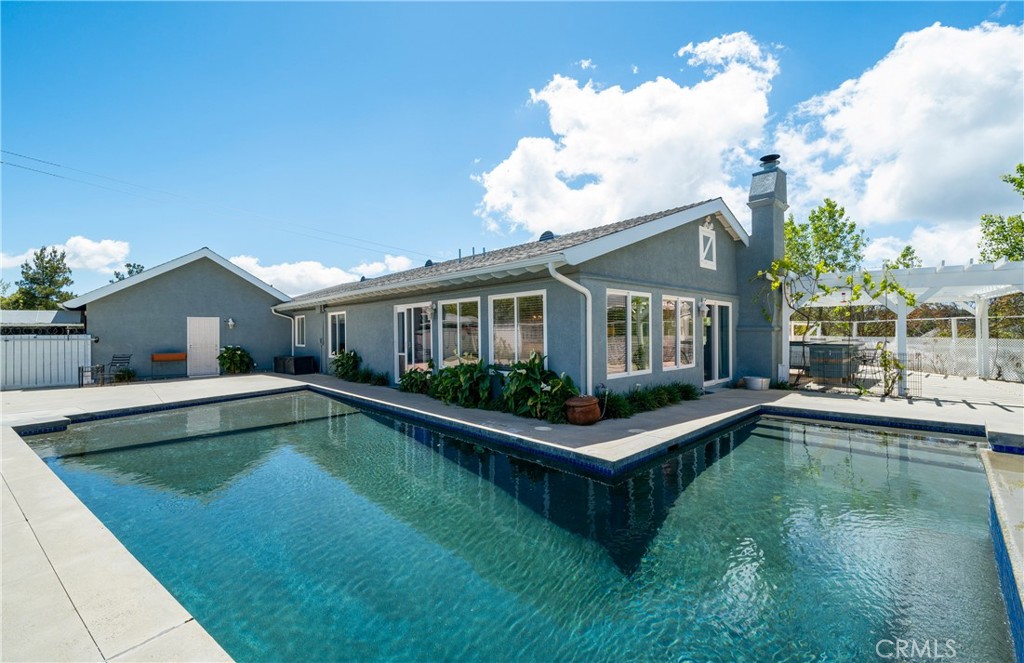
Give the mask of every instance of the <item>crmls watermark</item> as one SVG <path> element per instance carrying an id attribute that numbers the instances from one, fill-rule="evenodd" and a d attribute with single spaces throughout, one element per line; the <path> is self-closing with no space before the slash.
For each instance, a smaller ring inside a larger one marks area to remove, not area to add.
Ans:
<path id="1" fill-rule="evenodd" d="M 915 639 L 907 639 L 897 638 L 879 640 L 875 646 L 875 651 L 879 658 L 896 660 L 900 661 L 918 659 L 936 660 L 947 659 L 952 659 L 957 656 L 956 641 L 952 639 L 947 639 L 941 642 L 936 639 L 919 641 Z"/>

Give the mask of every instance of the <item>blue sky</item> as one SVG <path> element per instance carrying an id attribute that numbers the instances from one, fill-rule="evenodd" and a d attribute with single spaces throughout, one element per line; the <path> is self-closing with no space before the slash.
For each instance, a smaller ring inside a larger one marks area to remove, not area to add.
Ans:
<path id="1" fill-rule="evenodd" d="M 801 218 L 827 195 L 840 201 L 874 240 L 867 259 L 876 262 L 911 242 L 927 262 L 963 262 L 976 255 L 978 214 L 1020 212 L 1020 199 L 998 178 L 1024 159 L 1022 3 L 450 3 L 379 4 L 361 3 L 2 3 L 3 280 L 16 282 L 25 253 L 46 244 L 67 249 L 78 294 L 100 286 L 127 260 L 151 267 L 206 245 L 291 294 L 473 251 L 527 241 L 549 228 L 561 233 L 720 195 L 745 220 L 744 192 L 759 155 L 782 152 L 794 214 Z"/>

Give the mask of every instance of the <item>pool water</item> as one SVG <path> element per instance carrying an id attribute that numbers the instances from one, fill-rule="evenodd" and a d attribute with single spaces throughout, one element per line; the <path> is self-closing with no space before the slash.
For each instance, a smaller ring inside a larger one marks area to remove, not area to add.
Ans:
<path id="1" fill-rule="evenodd" d="M 761 418 L 610 482 L 569 474 L 306 392 L 80 424 L 64 432 L 27 438 L 53 470 L 237 661 L 355 660 L 428 661 L 866 661 L 892 650 L 880 640 L 953 641 L 957 660 L 1008 661 L 1013 657 L 988 528 L 988 489 L 973 448 L 946 440 Z"/>

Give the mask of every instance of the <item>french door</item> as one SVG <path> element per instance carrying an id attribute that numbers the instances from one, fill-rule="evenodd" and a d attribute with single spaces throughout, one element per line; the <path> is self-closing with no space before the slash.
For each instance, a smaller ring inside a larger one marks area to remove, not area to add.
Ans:
<path id="1" fill-rule="evenodd" d="M 395 307 L 395 348 L 396 352 L 395 373 L 395 383 L 409 370 L 416 368 L 423 370 L 428 370 L 432 355 L 432 319 L 430 302 L 410 305 L 400 305 Z"/>
<path id="2" fill-rule="evenodd" d="M 704 384 L 713 384 L 727 381 L 731 378 L 732 366 L 732 347 L 731 304 L 724 302 L 718 302 L 709 300 L 704 303 L 708 306 L 707 314 L 703 319 L 703 356 Z"/>

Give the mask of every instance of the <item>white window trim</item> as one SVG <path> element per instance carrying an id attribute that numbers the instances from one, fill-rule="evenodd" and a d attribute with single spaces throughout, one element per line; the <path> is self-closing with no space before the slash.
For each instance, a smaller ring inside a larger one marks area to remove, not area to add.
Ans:
<path id="1" fill-rule="evenodd" d="M 481 347 L 480 360 L 483 359 L 482 345 L 483 345 L 481 320 L 480 311 L 480 297 L 468 297 L 456 299 L 440 300 L 437 302 L 438 310 L 437 316 L 439 324 L 436 324 L 437 330 L 437 343 L 436 347 L 439 355 L 438 359 L 435 363 L 439 368 L 443 367 L 444 358 L 443 337 L 443 306 L 451 304 L 476 303 L 478 312 L 478 332 L 482 336 L 478 341 Z M 459 357 L 461 358 L 462 354 L 461 341 L 461 336 L 457 336 Z"/>
<path id="2" fill-rule="evenodd" d="M 306 336 L 307 332 L 306 323 L 306 315 L 297 315 L 295 318 L 295 347 L 306 347 Z M 301 322 L 301 343 L 299 332 L 300 320 Z"/>
<path id="3" fill-rule="evenodd" d="M 653 361 L 649 350 L 648 354 L 649 368 L 639 370 L 631 370 L 631 356 L 632 350 L 630 333 L 632 321 L 631 298 L 635 296 L 642 296 L 647 298 L 649 305 L 649 318 L 653 318 L 653 298 L 651 293 L 647 292 L 607 289 L 605 297 L 606 326 L 605 359 L 605 370 L 608 371 L 607 320 L 607 312 L 608 308 L 607 299 L 608 295 L 625 295 L 627 299 L 626 306 L 626 328 L 627 332 L 626 339 L 626 372 L 606 374 L 606 379 L 614 379 L 651 374 L 653 370 Z M 653 329 L 649 329 L 649 342 L 653 342 Z"/>
<path id="4" fill-rule="evenodd" d="M 343 341 L 347 351 L 347 311 L 341 310 L 343 311 L 327 311 L 328 333 L 328 356 L 333 357 L 337 355 L 331 350 L 334 346 L 334 326 L 332 318 L 340 315 L 345 317 L 345 337 Z"/>
<path id="5" fill-rule="evenodd" d="M 487 349 L 488 363 L 493 365 L 495 363 L 493 338 L 494 328 L 494 300 L 501 299 L 515 299 L 540 295 L 542 299 L 543 337 L 543 346 L 542 353 L 544 357 L 544 365 L 547 369 L 548 358 L 548 320 L 546 289 L 492 295 L 488 295 L 488 324 Z M 515 335 L 516 340 L 514 363 L 519 361 L 528 359 L 528 357 L 520 357 L 520 349 L 518 345 L 519 331 L 518 302 L 515 304 Z M 507 366 L 494 366 L 498 370 L 507 370 Z"/>
<path id="6" fill-rule="evenodd" d="M 698 227 L 699 237 L 699 242 L 698 251 L 700 267 L 713 270 L 716 270 L 717 254 L 717 237 L 713 226 L 710 222 L 706 225 L 702 225 Z M 705 238 L 709 239 L 705 250 Z M 706 257 L 706 253 L 710 253 L 710 257 Z"/>
<path id="7" fill-rule="evenodd" d="M 673 300 L 676 304 L 675 311 L 676 334 L 675 347 L 677 351 L 675 365 L 671 366 L 666 366 L 662 362 L 662 371 L 666 372 L 696 367 L 696 361 L 697 349 L 696 340 L 698 325 L 697 321 L 700 316 L 699 311 L 696 310 L 696 299 L 692 297 L 686 297 L 663 295 L 662 300 L 662 320 L 664 323 L 664 302 Z M 689 302 L 691 306 L 691 315 L 693 319 L 693 331 L 691 340 L 694 344 L 692 353 L 693 361 L 687 364 L 680 364 L 679 347 L 679 337 L 681 330 L 681 311 L 680 302 Z M 664 324 L 662 324 L 662 334 L 664 334 Z"/>

